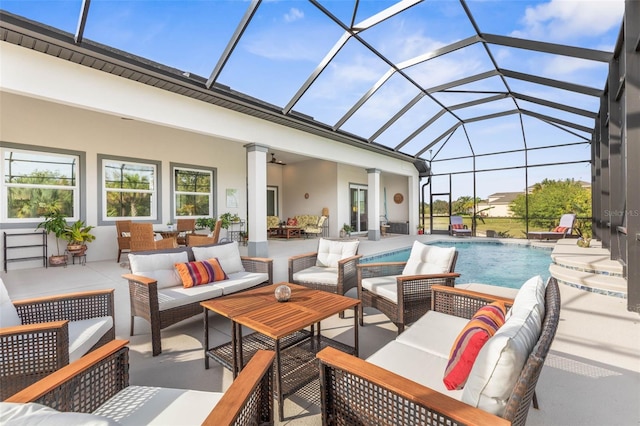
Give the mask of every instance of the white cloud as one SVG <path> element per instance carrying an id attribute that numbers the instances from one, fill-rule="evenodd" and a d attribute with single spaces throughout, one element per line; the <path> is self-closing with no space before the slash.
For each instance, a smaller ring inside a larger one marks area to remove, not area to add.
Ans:
<path id="1" fill-rule="evenodd" d="M 554 77 L 564 77 L 573 75 L 579 71 L 594 69 L 598 69 L 602 64 L 592 61 L 569 57 L 562 57 L 561 56 L 550 58 L 544 65 L 544 70 L 543 74 Z"/>
<path id="2" fill-rule="evenodd" d="M 584 0 L 580 1 L 570 0 L 551 0 L 550 2 L 527 8 L 522 21 L 524 29 L 511 33 L 515 37 L 528 38 L 526 37 L 561 41 L 588 36 L 593 37 L 601 35 L 613 28 L 619 26 L 624 12 L 624 0 Z"/>
<path id="3" fill-rule="evenodd" d="M 296 8 L 291 8 L 288 13 L 285 14 L 284 17 L 285 22 L 293 22 L 304 18 L 304 13 L 300 10 Z"/>

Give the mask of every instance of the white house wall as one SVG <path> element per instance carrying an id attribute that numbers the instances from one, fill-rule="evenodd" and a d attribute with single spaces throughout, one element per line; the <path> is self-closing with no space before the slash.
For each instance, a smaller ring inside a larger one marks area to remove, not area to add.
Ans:
<path id="1" fill-rule="evenodd" d="M 0 67 L 0 141 L 13 143 L 82 151 L 86 153 L 86 222 L 95 226 L 98 221 L 98 189 L 97 154 L 103 154 L 161 161 L 162 203 L 160 223 L 166 223 L 170 216 L 170 162 L 213 167 L 217 169 L 217 214 L 229 211 L 246 217 L 246 155 L 244 144 L 255 143 L 324 160 L 306 162 L 302 166 L 284 166 L 279 179 L 268 167 L 268 183 L 279 187 L 280 212 L 293 215 L 302 213 L 319 214 L 324 206 L 330 209 L 332 236 L 336 235 L 343 222 L 348 222 L 349 201 L 348 182 L 367 184 L 366 168 L 376 168 L 402 177 L 390 179 L 400 188 L 402 179 L 408 182 L 406 202 L 415 207 L 404 211 L 413 220 L 417 220 L 417 180 L 417 172 L 413 164 L 262 120 L 102 72 L 0 41 L 1 58 Z M 102 226 L 95 229 L 97 239 L 88 252 L 89 260 L 114 259 L 117 252 L 114 226 Z M 225 207 L 225 192 L 227 188 L 238 189 L 238 210 Z M 34 266 L 27 262 L 12 264 L 12 268 Z M 304 193 L 310 193 L 309 199 L 304 199 Z M 289 194 L 287 185 L 293 185 Z"/>

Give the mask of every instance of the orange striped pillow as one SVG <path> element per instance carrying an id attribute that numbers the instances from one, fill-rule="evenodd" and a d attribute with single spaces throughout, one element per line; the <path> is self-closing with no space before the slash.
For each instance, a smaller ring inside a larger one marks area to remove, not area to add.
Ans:
<path id="1" fill-rule="evenodd" d="M 552 232 L 564 233 L 564 232 L 568 230 L 568 227 L 564 227 L 558 226 L 555 228 L 554 228 Z"/>
<path id="2" fill-rule="evenodd" d="M 220 265 L 218 258 L 213 258 L 208 260 L 183 263 L 176 263 L 175 267 L 182 281 L 184 288 L 188 288 L 209 283 L 228 279 L 227 275 Z"/>
<path id="3" fill-rule="evenodd" d="M 495 302 L 479 309 L 458 336 L 455 341 L 451 350 L 448 364 L 445 371 L 445 375 L 443 381 L 448 390 L 463 389 L 471 370 L 481 348 L 496 331 L 504 324 L 505 320 L 506 306 L 501 302 Z"/>

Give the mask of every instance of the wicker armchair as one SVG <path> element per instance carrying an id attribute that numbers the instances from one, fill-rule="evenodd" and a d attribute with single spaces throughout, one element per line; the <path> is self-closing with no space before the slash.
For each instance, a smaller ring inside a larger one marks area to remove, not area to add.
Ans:
<path id="1" fill-rule="evenodd" d="M 553 277 L 547 285 L 545 297 L 545 314 L 540 335 L 521 371 L 501 417 L 491 414 L 431 389 L 366 361 L 332 348 L 327 348 L 318 353 L 320 366 L 322 417 L 324 425 L 344 424 L 371 425 L 389 424 L 404 426 L 471 424 L 478 425 L 524 425 L 533 399 L 535 406 L 535 387 L 558 326 L 560 311 L 560 294 L 557 282 Z M 433 286 L 432 309 L 438 312 L 469 318 L 479 308 L 496 300 L 495 296 L 441 286 Z"/>
<path id="2" fill-rule="evenodd" d="M 387 316 L 398 327 L 398 334 L 402 333 L 406 325 L 413 323 L 430 309 L 431 301 L 431 286 L 436 284 L 445 285 L 453 287 L 459 274 L 454 273 L 458 252 L 455 250 L 448 273 L 417 275 L 402 275 L 407 262 L 387 262 L 359 264 L 357 268 L 357 280 L 358 296 L 362 303 L 362 307 L 360 311 L 360 325 L 364 326 L 364 307 L 370 307 L 375 308 Z M 386 288 L 387 292 L 380 290 L 372 291 L 372 288 Z M 366 283 L 371 283 L 369 287 Z"/>
<path id="3" fill-rule="evenodd" d="M 129 385 L 128 342 L 123 340 L 116 340 L 34 384 L 27 389 L 9 398 L 6 402 L 21 403 L 37 402 L 62 412 L 91 413 L 102 416 L 95 419 L 104 422 L 106 417 L 124 424 L 130 424 L 143 417 L 152 418 L 159 423 L 174 423 L 176 418 L 166 419 L 166 409 L 174 403 L 181 405 L 179 399 L 170 399 L 178 394 L 188 400 L 189 390 L 178 390 L 167 388 L 154 388 L 138 387 L 133 391 L 140 395 L 149 389 L 147 400 L 138 398 L 136 404 L 132 404 L 128 389 Z M 216 404 L 215 400 L 220 397 L 219 392 L 210 392 L 213 408 L 205 419 L 196 421 L 204 425 L 273 425 L 273 368 L 274 352 L 262 350 L 257 352 L 224 393 Z M 185 412 L 182 418 L 186 424 L 193 420 L 189 416 L 194 414 Z M 162 413 L 155 413 L 157 408 L 164 409 Z M 55 416 L 47 418 L 51 421 L 56 421 Z M 29 416 L 21 418 L 28 422 Z M 205 406 L 200 412 L 208 410 Z M 66 417 L 67 422 L 73 419 Z"/>
<path id="4" fill-rule="evenodd" d="M 187 246 L 193 247 L 213 244 L 217 244 L 219 241 L 222 220 L 217 220 L 214 229 L 211 236 L 192 234 L 188 234 L 187 242 Z"/>
<path id="5" fill-rule="evenodd" d="M 196 223 L 195 225 L 196 219 L 177 219 L 177 230 L 179 233 L 176 239 L 178 245 L 187 245 L 188 239 L 195 231 Z"/>
<path id="6" fill-rule="evenodd" d="M 118 246 L 118 250 L 117 263 L 120 263 L 121 253 L 130 251 L 130 243 L 131 239 L 130 232 L 130 226 L 132 222 L 131 220 L 120 220 L 116 222 L 117 240 Z"/>
<path id="7" fill-rule="evenodd" d="M 301 285 L 310 288 L 343 295 L 351 289 L 357 287 L 357 266 L 362 255 L 358 255 L 358 240 L 340 240 L 332 241 L 320 238 L 317 252 L 309 253 L 293 256 L 288 259 L 288 266 L 289 282 Z M 346 248 L 349 245 L 355 245 L 355 250 L 351 250 L 334 264 L 326 264 L 326 257 L 328 248 L 327 244 L 342 245 Z M 340 318 L 345 317 L 342 312 Z"/>
<path id="8" fill-rule="evenodd" d="M 67 294 L 10 302 L 4 285 L 0 279 L 0 292 L 4 293 L 2 306 L 3 326 L 0 331 L 0 396 L 2 400 L 68 364 L 70 359 L 69 322 L 110 316 L 112 327 L 101 336 L 90 336 L 97 341 L 88 351 L 92 351 L 115 338 L 114 305 L 114 289 Z M 6 315 L 10 313 L 12 310 L 14 317 L 22 325 L 8 324 Z"/>
<path id="9" fill-rule="evenodd" d="M 155 250 L 173 248 L 177 247 L 177 243 L 175 238 L 166 238 L 155 241 L 155 234 L 153 230 L 153 225 L 148 223 L 136 223 L 132 222 L 130 225 L 131 235 L 130 250 L 133 252 Z"/>

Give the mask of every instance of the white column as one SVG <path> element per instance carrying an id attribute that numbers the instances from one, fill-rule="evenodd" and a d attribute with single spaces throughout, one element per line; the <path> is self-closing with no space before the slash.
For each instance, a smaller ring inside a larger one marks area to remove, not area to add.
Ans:
<path id="1" fill-rule="evenodd" d="M 367 169 L 368 177 L 368 188 L 367 192 L 368 198 L 368 239 L 371 240 L 376 241 L 380 240 L 380 201 L 381 197 L 380 192 L 380 170 L 376 169 Z"/>
<path id="2" fill-rule="evenodd" d="M 266 222 L 266 191 L 267 169 L 267 157 L 268 147 L 252 143 L 244 146 L 247 152 L 247 183 L 248 215 L 247 222 L 249 234 L 248 255 L 258 257 L 268 257 L 268 248 Z"/>

